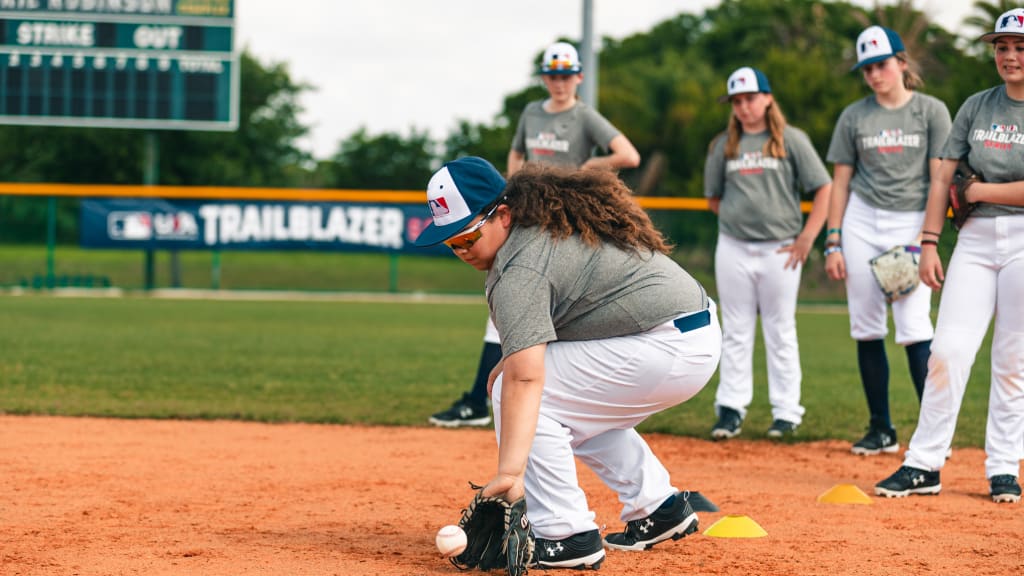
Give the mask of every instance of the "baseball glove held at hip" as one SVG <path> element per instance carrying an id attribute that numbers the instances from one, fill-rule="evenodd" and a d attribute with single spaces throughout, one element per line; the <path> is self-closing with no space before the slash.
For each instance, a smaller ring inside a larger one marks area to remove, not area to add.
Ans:
<path id="1" fill-rule="evenodd" d="M 466 533 L 467 543 L 464 551 L 450 560 L 459 569 L 478 568 L 485 571 L 495 568 L 504 568 L 509 576 L 525 576 L 533 554 L 535 544 L 531 526 L 526 516 L 526 503 L 524 497 L 512 503 L 500 497 L 484 497 L 481 489 L 474 485 L 477 493 L 464 511 L 458 524 Z"/>
<path id="2" fill-rule="evenodd" d="M 965 157 L 959 160 L 949 188 L 949 203 L 951 214 L 951 223 L 956 230 L 960 230 L 973 210 L 976 208 L 977 204 L 968 202 L 966 198 L 967 189 L 976 182 L 983 181 L 980 175 L 971 168 Z"/>
<path id="3" fill-rule="evenodd" d="M 879 286 L 889 303 L 897 300 L 911 293 L 920 284 L 919 269 L 919 261 L 920 247 L 913 245 L 896 246 L 869 260 L 871 270 Z"/>

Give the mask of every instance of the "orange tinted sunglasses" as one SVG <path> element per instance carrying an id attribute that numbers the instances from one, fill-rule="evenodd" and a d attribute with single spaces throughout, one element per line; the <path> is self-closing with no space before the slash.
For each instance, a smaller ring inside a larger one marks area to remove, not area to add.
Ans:
<path id="1" fill-rule="evenodd" d="M 449 239 L 444 241 L 444 244 L 453 250 L 469 250 L 482 236 L 482 227 L 498 208 L 497 203 L 480 221 L 464 232 Z"/>

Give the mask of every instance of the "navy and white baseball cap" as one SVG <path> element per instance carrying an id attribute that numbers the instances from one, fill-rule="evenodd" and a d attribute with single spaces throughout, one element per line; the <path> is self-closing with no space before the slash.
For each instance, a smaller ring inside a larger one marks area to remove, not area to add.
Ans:
<path id="1" fill-rule="evenodd" d="M 430 179 L 427 186 L 427 201 L 433 220 L 413 242 L 418 246 L 431 246 L 442 242 L 456 235 L 462 230 L 486 207 L 491 204 L 503 194 L 506 182 L 494 166 L 484 159 L 477 157 L 464 157 L 444 164 Z"/>
<path id="2" fill-rule="evenodd" d="M 578 74 L 582 72 L 582 68 L 578 53 L 575 47 L 568 43 L 564 42 L 556 42 L 547 48 L 544 53 L 540 68 L 540 74 L 545 75 L 567 75 Z"/>
<path id="3" fill-rule="evenodd" d="M 856 47 L 858 62 L 850 70 L 856 70 L 866 65 L 880 62 L 906 50 L 899 35 L 891 29 L 875 25 L 864 30 L 857 38 Z"/>
<path id="4" fill-rule="evenodd" d="M 768 80 L 765 74 L 761 71 L 755 68 L 749 67 L 741 67 L 733 72 L 728 78 L 727 83 L 727 95 L 719 97 L 719 102 L 726 102 L 734 95 L 750 93 L 771 93 L 771 88 Z"/>
<path id="5" fill-rule="evenodd" d="M 996 21 L 994 31 L 986 34 L 980 37 L 980 41 L 993 42 L 999 37 L 1009 35 L 1024 36 L 1024 8 L 1017 8 L 1006 12 L 999 17 Z"/>

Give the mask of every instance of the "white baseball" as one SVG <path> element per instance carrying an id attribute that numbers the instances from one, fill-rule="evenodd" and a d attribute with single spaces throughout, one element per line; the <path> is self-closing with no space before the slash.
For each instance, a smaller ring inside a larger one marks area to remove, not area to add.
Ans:
<path id="1" fill-rule="evenodd" d="M 455 525 L 448 525 L 441 528 L 438 532 L 435 539 L 437 548 L 443 557 L 450 557 L 458 555 L 465 549 L 467 542 L 467 537 L 464 531 L 459 527 Z"/>

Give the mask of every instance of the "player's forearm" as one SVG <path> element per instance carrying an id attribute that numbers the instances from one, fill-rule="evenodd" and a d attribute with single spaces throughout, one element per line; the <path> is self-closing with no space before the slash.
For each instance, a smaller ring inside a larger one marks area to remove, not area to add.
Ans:
<path id="1" fill-rule="evenodd" d="M 948 211 L 949 201 L 948 190 L 958 161 L 946 159 L 942 161 L 938 169 L 932 172 L 931 180 L 927 202 L 923 231 L 929 231 L 941 233 Z"/>
<path id="2" fill-rule="evenodd" d="M 620 133 L 610 141 L 609 145 L 610 155 L 604 158 L 609 168 L 615 169 L 634 168 L 640 164 L 640 155 L 630 140 Z"/>
<path id="3" fill-rule="evenodd" d="M 1015 181 L 1017 182 L 997 183 L 990 183 L 978 182 L 974 184 L 968 189 L 967 198 L 970 202 L 983 202 L 997 204 L 1020 206 L 1024 206 L 1024 181 Z"/>
<path id="4" fill-rule="evenodd" d="M 827 224 L 829 229 L 841 229 L 842 223 L 849 198 L 849 184 L 852 178 L 853 169 L 852 166 L 844 164 L 836 164 L 834 168 L 833 180 L 829 196 Z"/>
<path id="5" fill-rule="evenodd" d="M 507 176 L 511 176 L 520 170 L 525 165 L 525 155 L 522 153 L 513 149 L 509 152 L 507 160 Z"/>
<path id="6" fill-rule="evenodd" d="M 827 218 L 829 209 L 829 200 L 831 193 L 831 183 L 824 185 L 817 190 L 812 204 L 812 208 L 808 216 L 807 221 L 801 234 L 809 236 L 812 240 L 816 238 L 823 228 Z"/>
<path id="7" fill-rule="evenodd" d="M 498 473 L 522 478 L 525 471 L 536 429 L 544 381 L 544 352 L 547 345 L 538 345 L 515 353 L 504 360 L 501 391 L 501 423 L 500 428 Z"/>

